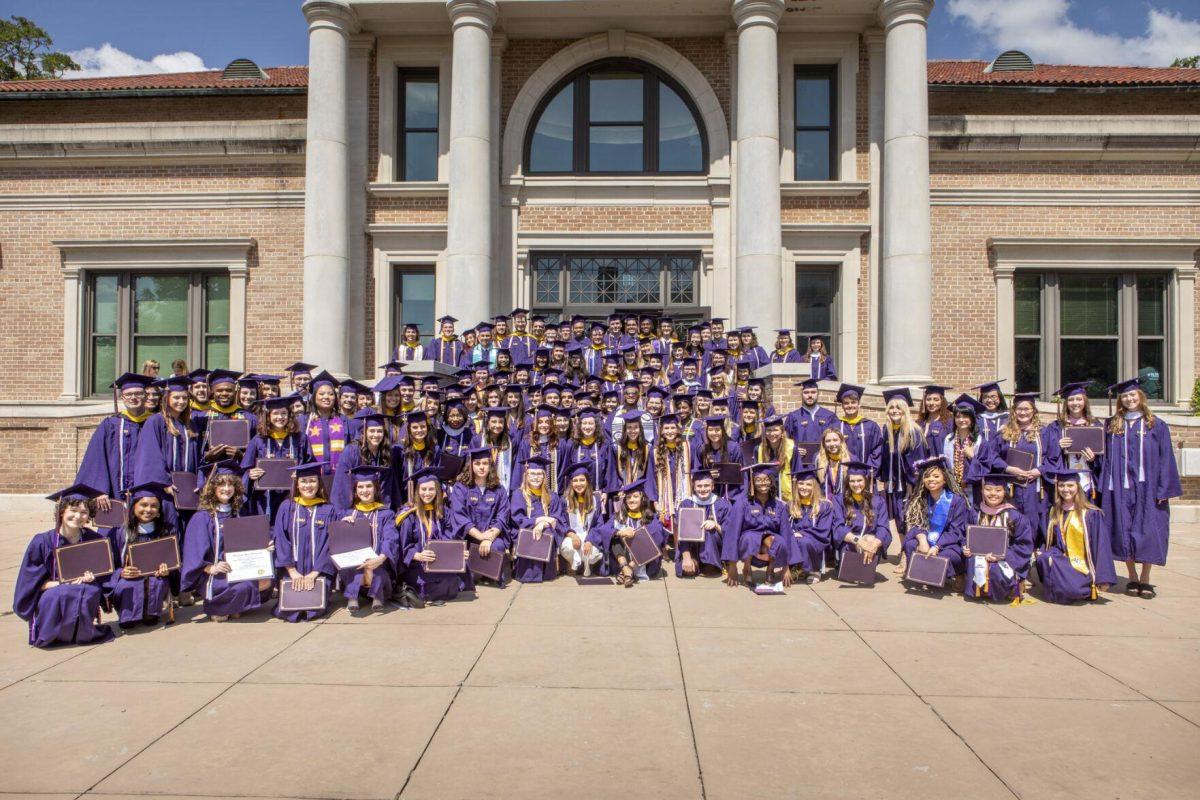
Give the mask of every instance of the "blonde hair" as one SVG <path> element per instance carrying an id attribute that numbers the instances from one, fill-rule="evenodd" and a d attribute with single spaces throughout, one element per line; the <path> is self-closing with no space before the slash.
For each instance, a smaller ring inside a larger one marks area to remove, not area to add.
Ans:
<path id="1" fill-rule="evenodd" d="M 1152 429 L 1155 423 L 1155 417 L 1149 408 L 1147 402 L 1147 397 L 1144 391 L 1140 388 L 1136 390 L 1138 394 L 1138 410 L 1142 415 L 1146 429 Z M 1124 432 L 1124 409 L 1119 407 L 1116 414 L 1111 417 L 1108 424 L 1108 432 L 1112 434 L 1119 434 Z"/>
<path id="2" fill-rule="evenodd" d="M 1058 404 L 1057 415 L 1058 421 L 1062 427 L 1066 428 L 1069 424 L 1069 415 L 1066 399 L 1061 399 Z M 1082 398 L 1084 398 L 1083 417 L 1087 424 L 1094 425 L 1097 421 L 1090 408 L 1090 401 L 1085 393 Z"/>
<path id="3" fill-rule="evenodd" d="M 887 403 L 886 409 L 889 410 L 894 406 L 900 409 L 902 413 L 898 438 L 899 452 L 904 453 L 916 448 L 921 440 L 921 434 L 919 429 L 912 419 L 908 404 L 900 398 L 894 398 Z M 891 421 L 889 416 L 885 424 L 890 425 Z"/>
<path id="4" fill-rule="evenodd" d="M 831 433 L 836 434 L 841 442 L 840 446 L 838 463 L 844 466 L 851 460 L 851 455 L 846 445 L 845 437 L 839 429 L 830 427 L 826 429 L 821 436 L 817 459 L 817 474 L 823 483 L 825 479 L 830 462 L 825 446 L 825 438 Z"/>
<path id="5" fill-rule="evenodd" d="M 1010 444 L 1015 444 L 1021 440 L 1022 434 L 1026 433 L 1026 440 L 1033 442 L 1037 441 L 1042 428 L 1040 417 L 1035 404 L 1032 400 L 1022 399 L 1013 402 L 1007 421 L 1000 431 L 1001 437 Z M 1022 431 L 1016 419 L 1016 407 L 1022 403 L 1029 403 L 1033 408 L 1033 414 L 1028 431 Z"/>
<path id="6" fill-rule="evenodd" d="M 594 494 L 590 474 L 586 473 L 582 475 L 587 481 L 587 486 L 588 490 L 584 492 L 582 502 L 579 498 L 579 495 L 571 485 L 577 476 L 572 476 L 568 478 L 565 502 L 568 511 L 582 514 L 586 514 L 592 511 L 594 507 Z"/>
<path id="7" fill-rule="evenodd" d="M 793 479 L 791 497 L 788 504 L 788 509 L 792 518 L 797 519 L 801 518 L 806 510 L 800 499 L 798 488 L 799 480 L 808 480 L 812 482 L 812 492 L 809 505 L 807 509 L 810 514 L 810 518 L 815 521 L 823 504 L 828 502 L 822 497 L 820 480 L 809 478 L 797 480 Z"/>

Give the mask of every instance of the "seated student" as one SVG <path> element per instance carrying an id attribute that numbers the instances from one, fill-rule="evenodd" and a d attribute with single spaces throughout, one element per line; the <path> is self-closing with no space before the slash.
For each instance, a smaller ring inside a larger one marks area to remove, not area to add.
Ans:
<path id="1" fill-rule="evenodd" d="M 96 576 L 89 572 L 82 576 L 65 582 L 59 579 L 55 556 L 57 548 L 105 537 L 89 528 L 95 507 L 93 501 L 101 493 L 91 487 L 76 485 L 49 495 L 47 499 L 55 501 L 55 527 L 34 536 L 27 548 L 17 575 L 13 607 L 16 614 L 29 624 L 29 644 L 42 648 L 57 644 L 94 644 L 111 640 L 115 634 L 108 625 L 100 623 L 100 606 L 106 590 L 106 576 Z"/>
<path id="2" fill-rule="evenodd" d="M 96 500 L 96 507 L 102 511 L 110 510 L 109 499 L 122 500 L 134 484 L 134 457 L 137 443 L 143 424 L 153 413 L 146 407 L 146 392 L 153 379 L 143 375 L 125 373 L 114 381 L 112 386 L 123 407 L 121 411 L 103 419 L 92 434 L 76 475 L 75 484 L 90 486 L 103 493 Z"/>
<path id="3" fill-rule="evenodd" d="M 883 495 L 876 492 L 869 465 L 859 462 L 850 462 L 846 467 L 845 490 L 835 501 L 839 506 L 839 520 L 833 531 L 834 552 L 837 562 L 846 557 L 861 557 L 867 564 L 877 553 L 881 560 L 886 557 L 892 538 L 886 501 Z M 898 567 L 896 571 L 901 574 L 904 568 Z"/>
<path id="4" fill-rule="evenodd" d="M 791 556 L 790 533 L 787 529 L 789 516 L 787 508 L 777 497 L 777 483 L 776 466 L 767 462 L 744 468 L 750 475 L 749 490 L 734 503 L 725 528 L 722 543 L 722 560 L 726 565 L 726 583 L 734 588 L 739 585 L 737 566 L 739 560 L 743 564 L 740 582 L 753 587 L 752 562 L 756 559 L 767 563 L 767 584 L 791 585 L 789 563 Z"/>
<path id="5" fill-rule="evenodd" d="M 792 474 L 791 497 L 788 506 L 790 525 L 790 547 L 789 566 L 798 572 L 792 579 L 802 579 L 808 584 L 817 583 L 823 566 L 826 552 L 830 548 L 834 531 L 840 524 L 840 509 L 836 503 L 821 496 L 819 479 L 813 466 L 801 466 Z"/>
<path id="6" fill-rule="evenodd" d="M 259 515 L 266 514 L 273 524 L 280 506 L 288 496 L 287 490 L 261 490 L 251 484 L 262 477 L 264 471 L 256 466 L 260 458 L 285 458 L 294 460 L 298 464 L 308 461 L 305 437 L 300 434 L 299 426 L 291 410 L 292 397 L 274 397 L 263 401 L 255 436 L 251 439 L 241 463 L 248 493 L 248 513 Z"/>
<path id="7" fill-rule="evenodd" d="M 566 514 L 562 498 L 551 491 L 549 481 L 550 459 L 535 454 L 524 462 L 520 485 L 509 494 L 509 514 L 511 535 L 514 549 L 521 529 L 531 529 L 536 540 L 544 535 L 554 537 L 552 552 L 557 553 L 562 544 L 566 529 Z M 557 572 L 554 557 L 548 563 L 520 557 L 514 559 L 513 578 L 521 583 L 534 583 L 553 578 Z"/>
<path id="8" fill-rule="evenodd" d="M 903 544 L 905 555 L 910 561 L 914 552 L 926 555 L 946 557 L 949 561 L 948 578 L 962 576 L 964 568 L 962 546 L 970 517 L 969 504 L 960 493 L 942 456 L 934 456 L 915 463 L 919 473 L 919 482 L 915 485 L 905 509 L 905 520 L 908 527 Z"/>
<path id="9" fill-rule="evenodd" d="M 382 610 L 386 601 L 392 594 L 399 571 L 400 555 L 400 539 L 395 514 L 384 502 L 380 484 L 385 476 L 385 470 L 377 466 L 359 465 L 351 470 L 350 475 L 354 500 L 350 506 L 336 509 L 335 517 L 350 522 L 365 519 L 371 528 L 372 538 L 371 546 L 376 555 L 359 566 L 337 570 L 351 612 L 359 609 L 361 595 L 365 592 L 370 599 L 373 612 Z M 410 605 L 421 606 L 420 598 L 407 587 L 402 592 L 402 601 Z"/>
<path id="10" fill-rule="evenodd" d="M 973 524 L 1006 528 L 1009 534 L 1006 555 L 1001 559 L 991 554 L 985 556 L 973 554 L 964 539 L 963 555 L 967 559 L 964 596 L 970 598 L 988 597 L 997 602 L 1018 600 L 1021 596 L 1031 563 L 1034 545 L 1034 534 L 1032 524 L 1008 499 L 1008 489 L 1013 478 L 1003 472 L 983 476 L 981 483 L 981 503 L 972 514 Z"/>
<path id="11" fill-rule="evenodd" d="M 199 497 L 199 509 L 189 521 L 184 538 L 182 584 L 185 590 L 202 592 L 204 599 L 204 611 L 213 621 L 222 622 L 258 608 L 269 599 L 273 583 L 271 579 L 230 582 L 224 576 L 232 570 L 224 558 L 225 553 L 221 527 L 226 520 L 239 516 L 246 500 L 238 462 L 227 460 L 213 465 Z"/>
<path id="12" fill-rule="evenodd" d="M 293 483 L 291 497 L 281 504 L 273 526 L 272 539 L 275 549 L 274 561 L 278 575 L 286 574 L 292 581 L 292 586 L 300 590 L 311 590 L 319 577 L 326 580 L 326 605 L 333 586 L 334 566 L 329 556 L 328 543 L 329 526 L 336 518 L 333 506 L 328 501 L 320 477 L 324 464 L 313 462 L 292 467 Z M 327 609 L 299 611 L 282 611 L 278 604 L 272 612 L 276 617 L 293 623 L 322 617 Z"/>
<path id="13" fill-rule="evenodd" d="M 330 501 L 335 509 L 347 509 L 355 502 L 352 473 L 353 469 L 359 466 L 379 467 L 380 496 L 378 500 L 395 511 L 401 503 L 393 462 L 399 451 L 394 447 L 389 435 L 391 430 L 386 416 L 378 413 L 367 413 L 360 417 L 361 427 L 358 440 L 348 445 L 343 452 L 336 468 L 330 493 Z"/>
<path id="14" fill-rule="evenodd" d="M 1116 580 L 1110 537 L 1110 524 L 1105 512 L 1093 505 L 1082 488 L 1080 475 L 1072 470 L 1053 470 L 1050 475 L 1055 481 L 1055 499 L 1049 512 L 1044 547 L 1034 559 L 1041 585 L 1042 598 L 1049 602 L 1068 604 L 1078 600 L 1096 600 L 1100 591 L 1106 591 Z"/>
<path id="15" fill-rule="evenodd" d="M 644 526 L 661 551 L 665 543 L 665 533 L 661 522 L 655 518 L 653 506 L 646 495 L 644 478 L 619 488 L 618 493 L 619 499 L 612 518 L 602 524 L 592 527 L 587 540 L 609 557 L 601 565 L 601 575 L 615 575 L 622 586 L 630 589 L 638 580 L 648 580 L 658 577 L 661 570 L 661 556 L 646 564 L 636 566 L 632 564 L 628 543 L 638 529 Z"/>
<path id="16" fill-rule="evenodd" d="M 564 473 L 567 482 L 564 503 L 566 515 L 566 528 L 558 553 L 567 562 L 569 574 L 589 576 L 604 558 L 604 552 L 587 539 L 592 528 L 599 524 L 603 514 L 597 504 L 592 478 L 594 468 L 591 462 L 584 460 L 570 465 Z"/>
<path id="17" fill-rule="evenodd" d="M 171 591 L 168 564 L 160 564 L 156 571 L 143 573 L 130 561 L 129 545 L 166 537 L 177 537 L 177 521 L 165 516 L 165 484 L 152 482 L 134 487 L 131 491 L 126 524 L 109 528 L 105 533 L 111 543 L 116 570 L 108 581 L 110 602 L 117 613 L 119 625 L 123 629 L 135 627 L 139 624 L 154 626 L 158 624 Z"/>
<path id="18" fill-rule="evenodd" d="M 471 449 L 468 453 L 468 463 L 463 475 L 453 485 L 450 495 L 450 514 L 456 537 L 464 539 L 470 544 L 477 544 L 481 555 L 485 557 L 494 552 L 504 559 L 510 549 L 511 535 L 509 525 L 509 492 L 501 485 L 492 456 L 492 448 L 484 446 Z M 505 586 L 507 576 L 501 571 L 500 586 Z"/>
<path id="19" fill-rule="evenodd" d="M 700 573 L 709 576 L 720 575 L 722 568 L 721 554 L 724 526 L 732 509 L 731 502 L 717 494 L 711 471 L 697 464 L 691 471 L 691 494 L 680 503 L 679 509 L 700 508 L 705 512 L 704 532 L 704 543 L 676 542 L 676 577 L 693 577 Z"/>
<path id="20" fill-rule="evenodd" d="M 455 528 L 448 512 L 439 469 L 426 467 L 412 476 L 414 494 L 410 507 L 400 513 L 397 525 L 400 536 L 401 559 L 403 571 L 402 578 L 407 586 L 415 591 L 421 600 L 435 606 L 441 606 L 448 600 L 454 600 L 460 591 L 472 590 L 474 585 L 468 572 L 462 574 L 426 572 L 425 565 L 436 560 L 436 553 L 427 546 L 429 541 L 461 539 L 461 534 Z"/>

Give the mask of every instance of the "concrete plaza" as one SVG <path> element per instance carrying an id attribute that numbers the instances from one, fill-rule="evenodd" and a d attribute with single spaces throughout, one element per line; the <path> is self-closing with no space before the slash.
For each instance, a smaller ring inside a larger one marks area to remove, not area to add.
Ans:
<path id="1" fill-rule="evenodd" d="M 785 797 L 1196 798 L 1200 767 L 1200 525 L 1176 525 L 1168 568 L 1154 570 L 1159 597 L 1151 602 L 1112 593 L 1090 606 L 995 606 L 906 591 L 885 564 L 886 581 L 869 590 L 829 582 L 792 588 L 785 597 L 761 597 L 711 581 L 662 580 L 632 588 L 577 586 L 573 580 L 479 591 L 477 598 L 419 611 L 393 610 L 356 619 L 341 607 L 320 623 L 290 625 L 264 612 L 239 621 L 213 624 L 195 606 L 172 627 L 121 636 L 109 644 L 42 651 L 26 646 L 26 624 L 9 612 L 0 617 L 0 796 L 75 797 L 509 798 L 522 797 L 781 798 Z M 30 535 L 46 528 L 47 514 L 0 516 L 0 587 L 9 610 L 18 563 Z"/>

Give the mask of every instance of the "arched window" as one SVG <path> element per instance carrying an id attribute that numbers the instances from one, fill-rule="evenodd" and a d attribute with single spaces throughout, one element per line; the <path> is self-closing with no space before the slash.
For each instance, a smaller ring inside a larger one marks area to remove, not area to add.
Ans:
<path id="1" fill-rule="evenodd" d="M 645 62 L 627 59 L 605 59 L 588 65 L 567 76 L 548 92 L 536 109 L 525 145 L 526 174 L 703 174 L 707 168 L 707 144 L 696 106 L 680 85 L 664 73 Z"/>

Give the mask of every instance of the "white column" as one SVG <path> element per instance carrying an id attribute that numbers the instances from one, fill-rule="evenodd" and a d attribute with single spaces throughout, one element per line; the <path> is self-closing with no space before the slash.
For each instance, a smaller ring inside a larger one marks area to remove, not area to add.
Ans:
<path id="1" fill-rule="evenodd" d="M 350 374 L 348 315 L 350 260 L 348 234 L 349 200 L 348 113 L 348 39 L 354 16 L 346 3 L 339 0 L 307 0 L 302 7 L 309 24 L 309 69 L 306 148 L 304 265 L 303 360 L 318 364 L 336 375 Z"/>
<path id="2" fill-rule="evenodd" d="M 494 0 L 446 0 L 453 31 L 447 238 L 447 297 L 452 299 L 452 307 L 438 309 L 438 314 L 450 312 L 471 326 L 491 315 L 493 225 L 491 184 L 497 180 L 493 155 L 491 115 L 493 78 L 491 36 L 498 11 Z"/>
<path id="3" fill-rule="evenodd" d="M 885 32 L 884 143 L 882 170 L 882 237 L 880 275 L 880 382 L 887 384 L 929 383 L 932 379 L 931 349 L 932 279 L 930 223 L 926 21 L 933 6 L 933 0 L 884 0 L 880 13 Z"/>
<path id="4" fill-rule="evenodd" d="M 778 24 L 784 9 L 784 0 L 733 0 L 732 12 L 737 28 L 737 74 L 736 122 L 737 138 L 736 180 L 736 266 L 735 270 L 736 310 L 734 322 L 738 325 L 754 325 L 765 331 L 781 326 L 782 243 L 781 238 L 778 63 Z"/>
<path id="5" fill-rule="evenodd" d="M 375 364 L 387 360 L 388 352 L 381 361 L 372 347 L 367 356 L 365 322 L 367 273 L 370 269 L 366 233 L 367 215 L 368 151 L 369 63 L 374 44 L 374 35 L 358 34 L 349 39 L 348 84 L 348 204 L 347 230 L 349 262 L 348 329 L 349 372 L 355 377 L 375 375 Z"/>

